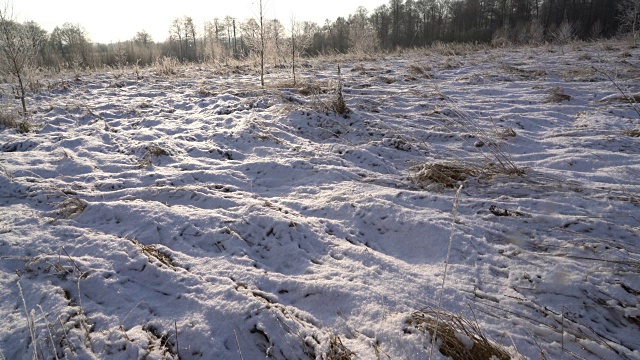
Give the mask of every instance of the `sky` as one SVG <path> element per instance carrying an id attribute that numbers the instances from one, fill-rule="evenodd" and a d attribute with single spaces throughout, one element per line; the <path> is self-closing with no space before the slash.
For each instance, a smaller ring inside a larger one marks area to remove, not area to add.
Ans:
<path id="1" fill-rule="evenodd" d="M 258 7 L 257 0 L 184 0 L 170 2 L 154 0 L 120 0 L 100 1 L 78 0 L 14 0 L 12 4 L 14 17 L 19 21 L 33 20 L 49 32 L 67 22 L 82 25 L 93 42 L 108 43 L 129 40 L 139 31 L 144 30 L 150 34 L 155 41 L 164 41 L 168 36 L 168 30 L 174 17 L 191 16 L 196 22 L 198 28 L 202 29 L 204 22 L 212 20 L 216 17 L 221 19 L 228 15 L 236 18 L 241 21 L 256 16 Z M 313 21 L 321 25 L 328 19 L 333 21 L 338 17 L 353 14 L 360 5 L 371 11 L 383 4 L 387 4 L 389 0 L 324 0 L 318 1 L 286 0 L 262 0 L 267 18 L 278 18 L 286 25 L 293 15 L 298 21 Z"/>

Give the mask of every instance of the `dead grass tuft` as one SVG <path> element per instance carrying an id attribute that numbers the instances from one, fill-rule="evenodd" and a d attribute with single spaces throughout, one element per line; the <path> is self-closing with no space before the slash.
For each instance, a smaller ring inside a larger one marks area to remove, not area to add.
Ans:
<path id="1" fill-rule="evenodd" d="M 331 336 L 329 343 L 329 352 L 327 353 L 326 360 L 351 360 L 354 355 L 352 351 L 350 351 L 347 347 L 342 344 L 340 337 L 336 336 Z"/>
<path id="2" fill-rule="evenodd" d="M 417 64 L 413 64 L 409 65 L 408 71 L 411 75 L 418 76 L 426 77 L 430 76 L 429 71 L 433 70 L 432 69 L 427 67 L 427 68 L 421 66 Z"/>
<path id="3" fill-rule="evenodd" d="M 58 209 L 57 214 L 60 218 L 64 218 L 67 219 L 75 215 L 81 214 L 86 208 L 86 204 L 76 197 L 72 197 L 65 200 L 60 204 Z"/>
<path id="4" fill-rule="evenodd" d="M 455 360 L 485 360 L 489 359 L 508 360 L 511 358 L 509 354 L 503 347 L 487 338 L 477 324 L 466 319 L 461 316 L 442 311 L 438 312 L 432 309 L 427 309 L 414 312 L 410 320 L 411 325 L 420 331 L 433 333 L 436 328 L 440 344 L 439 349 L 440 353 Z"/>
<path id="5" fill-rule="evenodd" d="M 157 61 L 155 65 L 156 70 L 159 74 L 168 76 L 176 74 L 176 69 L 179 64 L 177 60 L 171 57 L 166 56 Z"/>
<path id="6" fill-rule="evenodd" d="M 148 154 L 151 156 L 160 156 L 165 155 L 167 156 L 171 154 L 163 148 L 155 144 L 150 144 L 148 147 Z"/>
<path id="7" fill-rule="evenodd" d="M 547 103 L 560 103 L 564 101 L 569 101 L 571 100 L 571 96 L 565 93 L 564 90 L 558 87 L 555 87 L 548 90 L 548 94 L 545 98 L 544 102 Z"/>
<path id="8" fill-rule="evenodd" d="M 153 163 L 153 159 L 162 156 L 169 156 L 171 155 L 168 151 L 156 144 L 151 144 L 147 146 L 147 152 L 143 156 L 141 160 L 139 160 L 138 165 L 141 168 L 150 167 Z"/>
<path id="9" fill-rule="evenodd" d="M 338 66 L 338 81 L 336 89 L 336 95 L 329 105 L 329 108 L 336 113 L 342 115 L 346 117 L 350 111 L 348 108 L 344 99 L 343 90 L 343 84 L 340 66 Z"/>
<path id="10" fill-rule="evenodd" d="M 593 82 L 601 80 L 597 75 L 597 74 L 594 70 L 588 67 L 580 67 L 578 68 L 572 68 L 568 69 L 562 73 L 563 78 L 568 81 L 585 82 Z"/>
<path id="11" fill-rule="evenodd" d="M 272 88 L 281 89 L 295 89 L 299 94 L 304 96 L 317 95 L 327 93 L 327 89 L 322 87 L 318 82 L 309 79 L 301 82 L 299 81 L 295 83 L 291 81 L 285 81 L 276 83 L 271 86 Z"/>
<path id="12" fill-rule="evenodd" d="M 430 47 L 426 48 L 430 53 L 434 53 L 442 55 L 451 56 L 463 56 L 472 54 L 477 51 L 482 50 L 486 48 L 486 46 L 481 44 L 465 43 L 456 43 L 458 42 L 444 43 L 439 41 L 435 41 Z"/>
<path id="13" fill-rule="evenodd" d="M 31 125 L 26 118 L 23 118 L 19 113 L 17 109 L 10 106 L 2 105 L 4 106 L 0 106 L 0 129 L 15 129 L 19 133 L 26 133 L 31 131 Z"/>
<path id="14" fill-rule="evenodd" d="M 427 163 L 414 166 L 409 170 L 413 173 L 410 177 L 410 181 L 418 185 L 422 186 L 426 183 L 435 183 L 450 188 L 457 187 L 458 183 L 466 180 L 470 177 L 480 176 L 481 172 L 477 169 L 456 163 L 452 162 L 442 162 L 440 163 Z"/>
<path id="15" fill-rule="evenodd" d="M 600 100 L 599 102 L 628 102 L 632 104 L 635 103 L 640 103 L 640 93 L 630 94 L 623 93 L 618 95 L 608 96 Z"/>
<path id="16" fill-rule="evenodd" d="M 640 138 L 640 129 L 628 129 L 623 131 L 623 135 Z"/>
<path id="17" fill-rule="evenodd" d="M 498 67 L 501 71 L 527 79 L 535 79 L 546 76 L 547 72 L 544 70 L 537 69 L 533 70 L 528 69 L 524 69 L 509 65 L 505 64 Z"/>
<path id="18" fill-rule="evenodd" d="M 135 245 L 151 260 L 156 260 L 170 268 L 174 270 L 176 267 L 172 260 L 170 256 L 157 249 L 156 245 L 145 245 L 141 243 L 135 239 L 129 239 Z"/>
<path id="19" fill-rule="evenodd" d="M 197 95 L 201 97 L 208 97 L 215 96 L 216 94 L 215 92 L 210 90 L 206 88 L 206 86 L 201 84 L 197 91 Z"/>
<path id="20" fill-rule="evenodd" d="M 514 129 L 509 127 L 509 128 L 502 129 L 497 132 L 498 137 L 499 137 L 504 140 L 510 137 L 515 137 L 518 135 L 517 134 Z"/>

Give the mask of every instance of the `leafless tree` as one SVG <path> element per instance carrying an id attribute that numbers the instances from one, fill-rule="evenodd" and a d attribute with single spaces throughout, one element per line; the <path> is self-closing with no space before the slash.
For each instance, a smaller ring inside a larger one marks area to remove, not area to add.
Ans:
<path id="1" fill-rule="evenodd" d="M 266 35 L 267 33 L 266 46 L 266 54 L 271 57 L 274 65 L 279 66 L 286 62 L 288 51 L 288 47 L 285 40 L 285 29 L 281 22 L 277 19 L 271 19 L 267 24 Z"/>
<path id="2" fill-rule="evenodd" d="M 204 33 L 205 39 L 204 43 L 205 51 L 204 50 L 205 58 L 209 61 L 216 61 L 222 55 L 220 50 L 221 46 L 220 41 L 220 35 L 222 31 L 222 27 L 218 18 L 215 18 L 214 20 L 205 23 Z"/>
<path id="3" fill-rule="evenodd" d="M 301 23 L 295 20 L 295 17 L 291 16 L 291 33 L 290 44 L 293 82 L 296 86 L 296 69 L 297 61 L 312 41 L 313 34 L 307 30 L 311 25 L 307 22 Z"/>
<path id="4" fill-rule="evenodd" d="M 349 43 L 351 51 L 361 54 L 371 54 L 378 50 L 378 39 L 374 28 L 371 26 L 366 8 L 360 6 L 356 11 L 356 13 L 349 18 Z"/>
<path id="5" fill-rule="evenodd" d="M 243 40 L 248 47 L 250 51 L 255 52 L 259 52 L 260 48 L 260 30 L 258 22 L 255 19 L 251 18 L 243 22 L 240 26 Z"/>
<path id="6" fill-rule="evenodd" d="M 84 66 L 89 67 L 93 65 L 93 51 L 90 41 L 88 40 L 86 31 L 79 25 L 69 23 L 65 23 L 60 27 L 56 27 L 52 32 L 50 38 L 50 43 L 53 48 L 66 64 L 68 66 L 73 67 Z"/>
<path id="7" fill-rule="evenodd" d="M 197 45 L 195 25 L 191 17 L 183 17 L 184 26 L 184 30 L 185 50 L 188 61 L 197 61 Z"/>
<path id="8" fill-rule="evenodd" d="M 535 19 L 529 23 L 527 29 L 528 36 L 528 40 L 529 44 L 538 46 L 544 42 L 544 28 L 540 21 Z"/>
<path id="9" fill-rule="evenodd" d="M 622 29 L 625 31 L 629 31 L 635 44 L 637 44 L 640 36 L 640 0 L 622 0 L 619 5 L 620 14 L 619 17 Z"/>
<path id="10" fill-rule="evenodd" d="M 17 81 L 18 87 L 17 92 L 21 102 L 23 112 L 23 116 L 27 116 L 26 95 L 26 76 L 38 51 L 38 47 L 29 36 L 25 26 L 14 21 L 12 13 L 9 9 L 9 5 L 5 5 L 4 9 L 0 9 L 0 72 L 5 75 Z"/>
<path id="11" fill-rule="evenodd" d="M 261 86 L 264 87 L 264 76 L 265 54 L 265 34 L 264 17 L 264 13 L 263 0 L 259 0 L 259 18 L 260 40 L 260 74 Z"/>
<path id="12" fill-rule="evenodd" d="M 184 53 L 183 48 L 183 27 L 181 19 L 177 18 L 173 20 L 170 30 L 170 40 L 173 42 L 177 41 L 178 47 L 178 57 L 182 62 Z"/>
<path id="13" fill-rule="evenodd" d="M 563 55 L 564 55 L 564 46 L 572 40 L 574 39 L 574 28 L 572 24 L 568 21 L 566 17 L 555 32 L 554 35 L 556 42 L 560 44 Z"/>

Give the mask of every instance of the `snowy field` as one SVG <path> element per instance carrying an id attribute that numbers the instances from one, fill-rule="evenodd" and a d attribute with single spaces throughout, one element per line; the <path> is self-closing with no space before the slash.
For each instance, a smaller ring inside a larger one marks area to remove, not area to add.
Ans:
<path id="1" fill-rule="evenodd" d="M 372 59 L 341 58 L 306 62 L 294 87 L 286 70 L 272 69 L 262 90 L 257 74 L 244 67 L 188 66 L 167 75 L 153 69 L 84 73 L 40 81 L 41 89 L 29 96 L 34 131 L 22 135 L 11 129 L 0 130 L 0 359 L 384 359 L 428 359 L 436 321 L 441 352 L 434 350 L 433 359 L 446 358 L 446 347 L 479 354 L 484 339 L 498 359 L 640 359 L 640 105 L 628 100 L 640 93 L 640 50 L 618 41 L 552 47 L 466 50 L 460 47 L 411 52 Z M 340 82 L 349 112 L 343 116 L 331 111 Z"/>

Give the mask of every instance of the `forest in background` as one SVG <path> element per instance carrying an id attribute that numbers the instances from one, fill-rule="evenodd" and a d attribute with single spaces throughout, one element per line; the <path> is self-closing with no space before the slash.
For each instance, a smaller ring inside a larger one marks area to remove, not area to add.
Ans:
<path id="1" fill-rule="evenodd" d="M 81 24 L 64 23 L 49 33 L 36 22 L 30 21 L 19 23 L 5 17 L 3 28 L 20 34 L 24 41 L 35 50 L 34 66 L 55 71 L 132 65 L 149 66 L 166 57 L 179 61 L 199 63 L 212 62 L 225 63 L 233 59 L 244 59 L 258 56 L 263 50 L 266 63 L 276 66 L 286 66 L 293 56 L 314 56 L 322 54 L 353 53 L 370 53 L 431 45 L 435 42 L 477 42 L 497 45 L 518 44 L 541 44 L 548 41 L 576 39 L 587 40 L 632 33 L 635 42 L 638 34 L 637 23 L 640 17 L 640 0 L 389 0 L 388 4 L 370 10 L 360 7 L 353 14 L 320 24 L 292 19 L 287 23 L 274 19 L 248 19 L 240 20 L 229 17 L 216 17 L 203 24 L 198 24 L 189 16 L 177 18 L 167 25 L 168 35 L 166 39 L 154 39 L 142 29 L 127 41 L 107 44 L 93 43 Z"/>

